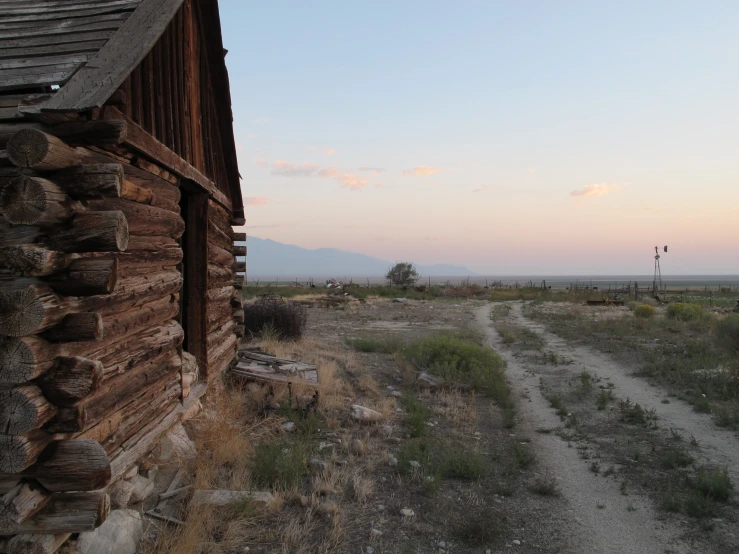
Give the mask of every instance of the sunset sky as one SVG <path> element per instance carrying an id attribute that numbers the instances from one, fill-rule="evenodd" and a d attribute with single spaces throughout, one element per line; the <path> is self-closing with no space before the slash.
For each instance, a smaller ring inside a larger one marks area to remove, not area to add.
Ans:
<path id="1" fill-rule="evenodd" d="M 671 246 L 662 263 L 666 274 L 739 274 L 739 1 L 709 2 L 358 1 L 219 1 L 231 86 L 235 128 L 248 234 L 309 248 L 334 247 L 392 260 L 465 265 L 479 274 L 649 274 L 652 270 L 652 248 L 657 244 Z"/>

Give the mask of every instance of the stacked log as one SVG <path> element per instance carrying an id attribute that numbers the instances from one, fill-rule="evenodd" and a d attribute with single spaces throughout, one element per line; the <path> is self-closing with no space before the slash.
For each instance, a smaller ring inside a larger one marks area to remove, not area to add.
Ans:
<path id="1" fill-rule="evenodd" d="M 177 318 L 182 277 L 177 268 L 184 256 L 177 242 L 185 227 L 179 212 L 180 189 L 163 179 L 130 179 L 121 163 L 94 163 L 86 149 L 70 147 L 59 138 L 38 128 L 24 128 L 7 139 L 8 158 L 16 167 L 0 176 L 0 293 L 0 535 L 17 535 L 16 542 L 30 532 L 58 536 L 91 530 L 104 521 L 109 509 L 109 497 L 103 491 L 113 478 L 111 461 L 124 443 L 175 407 L 182 392 L 180 350 L 184 334 Z"/>
<path id="2" fill-rule="evenodd" d="M 235 266 L 233 230 L 231 226 L 232 218 L 230 212 L 211 199 L 208 202 L 208 288 L 206 295 L 207 361 L 206 376 L 209 381 L 217 377 L 229 366 L 235 355 L 238 344 L 238 338 L 235 333 L 236 314 L 237 310 L 231 303 L 240 296 L 233 285 L 235 274 Z"/>
<path id="3" fill-rule="evenodd" d="M 233 213 L 211 198 L 194 224 L 208 230 L 205 255 L 200 273 L 204 354 L 196 359 L 183 352 L 184 331 L 179 321 L 183 280 L 181 236 L 185 230 L 177 176 L 140 153 L 127 152 L 120 143 L 127 128 L 114 121 L 78 122 L 51 127 L 31 123 L 14 132 L 6 126 L 0 129 L 0 140 L 13 167 L 0 167 L 0 445 L 0 535 L 16 535 L 6 543 L 19 551 L 40 536 L 54 545 L 72 533 L 91 530 L 106 519 L 110 501 L 104 490 L 151 449 L 158 437 L 176 421 L 184 409 L 182 403 L 196 379 L 214 380 L 228 367 L 235 355 L 243 312 L 238 275 L 245 268 L 234 256 L 245 256 L 245 248 L 233 244 L 246 237 L 232 231 Z"/>

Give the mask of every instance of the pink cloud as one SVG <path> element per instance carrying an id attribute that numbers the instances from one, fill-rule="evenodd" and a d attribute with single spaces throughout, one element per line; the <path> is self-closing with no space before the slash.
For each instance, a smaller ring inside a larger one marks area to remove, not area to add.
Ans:
<path id="1" fill-rule="evenodd" d="M 255 160 L 254 161 L 259 167 L 266 168 L 270 165 L 269 164 L 268 160 L 262 157 L 257 157 L 253 159 Z"/>
<path id="2" fill-rule="evenodd" d="M 260 206 L 269 204 L 269 199 L 265 197 L 245 197 L 245 204 L 252 206 Z"/>
<path id="3" fill-rule="evenodd" d="M 271 173 L 274 175 L 295 178 L 321 178 L 334 179 L 343 186 L 351 190 L 356 191 L 360 190 L 368 184 L 368 180 L 355 174 L 343 171 L 342 169 L 335 167 L 322 167 L 312 163 L 295 164 L 284 160 L 277 160 L 272 165 Z"/>
<path id="4" fill-rule="evenodd" d="M 590 184 L 580 189 L 574 190 L 570 193 L 570 196 L 575 197 L 597 197 L 605 195 L 609 193 L 621 190 L 621 186 L 616 184 L 599 183 L 601 184 Z"/>
<path id="5" fill-rule="evenodd" d="M 334 148 L 324 147 L 311 147 L 310 150 L 320 152 L 328 156 L 332 156 L 332 155 L 336 154 L 336 150 Z"/>
<path id="6" fill-rule="evenodd" d="M 404 175 L 409 176 L 425 177 L 440 173 L 442 169 L 438 168 L 429 166 L 416 166 L 415 168 L 409 170 L 405 170 L 401 173 Z"/>

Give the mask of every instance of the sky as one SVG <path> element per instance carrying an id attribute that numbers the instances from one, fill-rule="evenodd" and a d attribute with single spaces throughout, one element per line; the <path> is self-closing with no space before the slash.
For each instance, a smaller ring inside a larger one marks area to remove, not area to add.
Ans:
<path id="1" fill-rule="evenodd" d="M 220 0 L 220 9 L 248 234 L 308 248 L 333 247 L 397 261 L 460 264 L 479 274 L 650 274 L 654 245 L 670 245 L 661 262 L 664 274 L 739 274 L 739 2 L 623 1 L 321 1 L 269 1 Z"/>

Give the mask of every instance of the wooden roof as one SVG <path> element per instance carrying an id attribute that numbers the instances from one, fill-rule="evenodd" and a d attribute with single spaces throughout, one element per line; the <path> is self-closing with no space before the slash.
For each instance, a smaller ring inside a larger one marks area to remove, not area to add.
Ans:
<path id="1" fill-rule="evenodd" d="M 1 0 L 0 5 L 0 91 L 64 84 L 101 49 L 128 19 L 142 0 L 69 0 L 65 1 Z"/>

